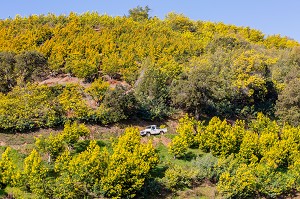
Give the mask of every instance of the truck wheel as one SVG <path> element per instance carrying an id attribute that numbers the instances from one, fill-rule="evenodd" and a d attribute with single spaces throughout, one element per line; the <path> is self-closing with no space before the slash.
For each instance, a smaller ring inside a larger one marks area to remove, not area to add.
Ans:
<path id="1" fill-rule="evenodd" d="M 160 131 L 160 134 L 163 135 L 164 133 L 164 131 Z"/>
<path id="2" fill-rule="evenodd" d="M 145 134 L 149 137 L 151 135 L 150 132 L 148 132 Z"/>

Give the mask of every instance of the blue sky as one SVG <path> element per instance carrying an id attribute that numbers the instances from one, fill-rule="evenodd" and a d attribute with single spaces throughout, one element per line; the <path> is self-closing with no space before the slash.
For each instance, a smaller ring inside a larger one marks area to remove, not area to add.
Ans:
<path id="1" fill-rule="evenodd" d="M 73 11 L 79 14 L 88 11 L 96 11 L 101 14 L 106 14 L 114 16 L 118 15 L 122 16 L 128 14 L 128 10 L 137 6 L 144 6 L 148 5 L 151 9 L 150 16 L 157 16 L 163 19 L 167 13 L 172 12 L 183 14 L 191 19 L 218 22 L 223 22 L 226 24 L 232 24 L 240 26 L 247 26 L 260 30 L 266 34 L 279 34 L 283 36 L 287 36 L 300 42 L 300 0 L 254 0 L 250 1 L 242 0 L 164 0 L 103 0 L 76 0 L 72 1 L 68 0 L 6 0 L 1 2 L 0 13 L 0 18 L 3 19 L 10 17 L 14 18 L 18 14 L 22 16 L 27 16 L 33 14 L 45 14 L 49 13 L 62 14 L 67 14 Z"/>

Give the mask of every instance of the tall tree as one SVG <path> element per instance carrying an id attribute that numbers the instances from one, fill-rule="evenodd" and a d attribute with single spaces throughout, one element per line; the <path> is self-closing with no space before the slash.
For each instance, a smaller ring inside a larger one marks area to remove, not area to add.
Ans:
<path id="1" fill-rule="evenodd" d="M 144 8 L 140 6 L 136 6 L 138 7 L 129 10 L 129 18 L 130 16 L 133 20 L 138 21 L 142 21 L 146 19 L 149 19 L 149 12 L 151 9 L 147 6 L 144 7 Z"/>
<path id="2" fill-rule="evenodd" d="M 16 83 L 15 74 L 14 72 L 16 60 L 15 59 L 15 54 L 11 52 L 0 52 L 0 92 L 7 92 L 11 90 Z"/>
<path id="3" fill-rule="evenodd" d="M 278 100 L 276 104 L 276 114 L 282 121 L 287 122 L 293 125 L 299 125 L 300 117 L 300 80 L 299 78 L 295 78 L 289 82 L 285 87 L 278 97 Z"/>
<path id="4" fill-rule="evenodd" d="M 103 185 L 103 189 L 108 197 L 119 198 L 125 197 L 130 198 L 134 197 L 136 192 L 143 186 L 145 179 L 149 174 L 150 170 L 156 166 L 158 162 L 158 156 L 152 144 L 152 143 L 143 144 L 140 142 L 140 138 L 138 130 L 133 128 L 127 128 L 123 136 L 119 138 L 117 143 L 113 147 L 113 154 L 111 155 L 109 163 L 107 169 L 107 175 L 102 181 Z"/>
<path id="5" fill-rule="evenodd" d="M 198 120 L 200 113 L 207 113 L 211 112 L 212 102 L 214 98 L 213 94 L 214 90 L 217 85 L 217 78 L 214 74 L 214 71 L 211 65 L 210 65 L 205 61 L 200 60 L 192 64 L 196 64 L 190 70 L 183 74 L 179 80 L 173 81 L 171 88 L 171 98 L 174 105 L 180 108 L 186 109 L 188 111 L 194 114 Z"/>
<path id="6" fill-rule="evenodd" d="M 140 105 L 140 113 L 143 118 L 150 119 L 160 119 L 167 116 L 169 109 L 168 105 L 169 101 L 169 88 L 167 84 L 167 77 L 155 64 L 151 63 L 149 59 L 146 59 L 143 64 L 142 71 L 140 76 L 136 82 L 135 87 L 135 95 Z"/>
<path id="7" fill-rule="evenodd" d="M 28 82 L 40 80 L 46 75 L 47 67 L 47 61 L 45 57 L 40 53 L 36 51 L 25 51 L 22 53 L 17 55 L 16 58 L 16 65 L 15 67 L 16 73 L 18 77 L 19 84 L 23 84 Z"/>

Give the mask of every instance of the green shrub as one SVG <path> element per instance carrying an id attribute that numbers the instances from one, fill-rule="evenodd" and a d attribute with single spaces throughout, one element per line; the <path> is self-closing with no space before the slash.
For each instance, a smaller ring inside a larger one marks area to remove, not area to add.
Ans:
<path id="1" fill-rule="evenodd" d="M 197 137 L 200 143 L 200 148 L 206 152 L 210 152 L 214 155 L 219 156 L 219 155 L 223 156 L 227 156 L 233 153 L 238 153 L 244 134 L 245 130 L 245 125 L 244 121 L 236 121 L 235 125 L 231 126 L 226 120 L 221 121 L 218 117 L 213 117 L 205 128 L 205 129 L 201 131 Z"/>
<path id="2" fill-rule="evenodd" d="M 267 166 L 268 165 L 260 164 L 258 165 L 257 165 L 254 172 L 257 177 L 258 189 L 257 191 L 262 195 L 268 198 L 279 198 L 279 197 L 287 194 L 292 192 L 295 187 L 295 178 L 291 173 L 283 171 L 279 171 Z"/>
<path id="3" fill-rule="evenodd" d="M 98 79 L 96 79 L 89 87 L 85 89 L 85 92 L 89 94 L 97 103 L 101 103 L 103 100 L 105 95 L 109 88 L 109 83 L 104 81 L 100 78 Z"/>
<path id="4" fill-rule="evenodd" d="M 9 93 L 5 95 L 0 95 L 0 129 L 15 130 L 22 131 L 34 129 L 44 127 L 52 127 L 56 125 L 61 123 L 62 119 L 62 113 L 61 108 L 52 92 L 50 88 L 44 85 L 28 84 L 24 87 L 16 87 Z"/>
<path id="5" fill-rule="evenodd" d="M 11 148 L 9 147 L 7 147 L 5 151 L 1 154 L 0 165 L 0 189 L 5 188 L 5 187 L 10 185 L 14 185 L 17 183 L 19 176 L 17 168 L 15 163 L 13 159 L 12 160 L 13 153 Z"/>
<path id="6" fill-rule="evenodd" d="M 218 160 L 219 159 L 215 157 L 211 154 L 209 153 L 202 156 L 203 157 L 198 157 L 194 160 L 192 161 L 192 165 L 195 167 L 193 168 L 198 170 L 198 173 L 197 178 L 200 180 L 206 179 L 211 181 L 212 182 L 216 182 L 218 179 L 219 177 L 216 168 Z"/>
<path id="7" fill-rule="evenodd" d="M 180 136 L 177 136 L 173 138 L 172 141 L 169 146 L 169 153 L 175 156 L 173 157 L 176 158 L 184 156 L 187 151 L 189 146 L 187 142 L 184 138 Z"/>
<path id="8" fill-rule="evenodd" d="M 236 173 L 232 174 L 231 173 L 227 171 L 221 174 L 220 179 L 218 183 L 218 189 L 220 193 L 225 197 L 223 198 L 254 198 L 257 192 L 257 180 L 252 167 L 248 166 L 245 164 L 241 164 L 235 172 Z"/>
<path id="9" fill-rule="evenodd" d="M 185 168 L 181 166 L 177 165 L 174 165 L 166 170 L 165 175 L 165 176 L 162 180 L 166 187 L 171 190 L 174 191 L 185 188 L 190 187 L 191 187 L 193 181 L 195 181 L 197 177 L 198 172 L 197 171 L 190 168 Z"/>
<path id="10" fill-rule="evenodd" d="M 89 109 L 90 109 L 87 104 L 86 100 L 83 99 L 84 95 L 83 89 L 80 85 L 74 84 L 67 84 L 62 93 L 58 96 L 58 100 L 64 112 L 64 116 L 69 119 L 81 119 L 81 120 L 85 119 L 88 115 Z"/>
<path id="11" fill-rule="evenodd" d="M 117 141 L 113 146 L 113 152 L 109 159 L 106 175 L 102 180 L 103 191 L 105 191 L 105 196 L 116 198 L 122 198 L 124 197 L 131 198 L 135 196 L 137 191 L 141 189 L 144 184 L 145 180 L 149 175 L 151 170 L 155 168 L 159 161 L 158 156 L 151 142 L 149 142 L 146 144 L 142 144 L 138 129 L 132 128 L 127 128 L 124 133 Z"/>

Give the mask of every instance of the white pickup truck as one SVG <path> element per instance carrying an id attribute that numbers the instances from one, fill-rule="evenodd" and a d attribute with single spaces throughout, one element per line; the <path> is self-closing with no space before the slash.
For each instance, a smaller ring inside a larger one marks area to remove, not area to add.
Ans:
<path id="1" fill-rule="evenodd" d="M 144 130 L 140 131 L 140 135 L 143 136 L 148 135 L 146 136 L 154 135 L 163 134 L 167 132 L 167 128 L 160 128 L 155 125 L 149 125 L 151 126 L 147 126 Z"/>

